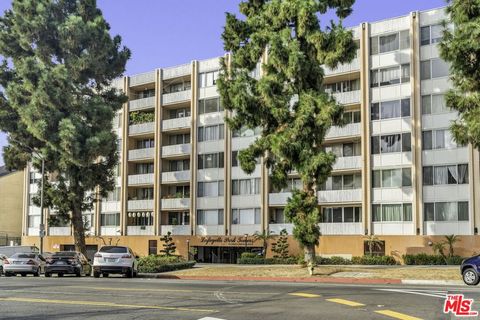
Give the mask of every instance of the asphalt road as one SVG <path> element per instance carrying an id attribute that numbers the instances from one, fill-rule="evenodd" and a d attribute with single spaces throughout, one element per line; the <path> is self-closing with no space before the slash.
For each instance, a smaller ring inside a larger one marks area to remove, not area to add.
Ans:
<path id="1" fill-rule="evenodd" d="M 174 320 L 179 319 L 223 319 L 227 320 L 314 319 L 401 319 L 405 320 L 426 319 L 454 319 L 442 313 L 445 293 L 463 293 L 467 297 L 475 299 L 474 310 L 480 310 L 480 287 L 439 287 L 411 286 L 308 284 L 290 283 L 215 281 L 217 282 L 150 279 L 129 279 L 116 277 L 95 279 L 70 277 L 56 278 L 43 278 L 23 277 L 10 278 L 0 277 L 0 319 L 162 319 Z"/>

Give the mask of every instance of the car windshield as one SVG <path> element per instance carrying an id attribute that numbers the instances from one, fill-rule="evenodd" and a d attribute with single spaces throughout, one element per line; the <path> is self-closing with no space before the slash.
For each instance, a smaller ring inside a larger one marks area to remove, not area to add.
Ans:
<path id="1" fill-rule="evenodd" d="M 100 252 L 111 253 L 127 253 L 128 251 L 126 247 L 109 246 L 105 246 L 100 249 Z"/>
<path id="2" fill-rule="evenodd" d="M 15 253 L 17 254 L 12 255 L 11 258 L 18 259 L 33 259 L 35 258 L 35 254 Z"/>
<path id="3" fill-rule="evenodd" d="M 76 255 L 76 252 L 57 252 L 52 255 L 53 259 L 55 257 L 72 257 Z"/>

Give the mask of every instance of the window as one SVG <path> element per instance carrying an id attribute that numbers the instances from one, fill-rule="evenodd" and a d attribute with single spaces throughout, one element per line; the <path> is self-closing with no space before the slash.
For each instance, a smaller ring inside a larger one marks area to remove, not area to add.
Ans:
<path id="1" fill-rule="evenodd" d="M 421 61 L 420 64 L 420 76 L 421 80 L 426 80 L 431 78 L 431 65 L 430 60 L 426 60 L 428 61 Z"/>
<path id="2" fill-rule="evenodd" d="M 222 209 L 214 209 L 212 210 L 197 210 L 197 225 L 223 225 L 224 223 L 224 210 Z"/>
<path id="3" fill-rule="evenodd" d="M 361 144 L 360 142 L 357 142 L 353 143 L 348 143 L 333 145 L 326 147 L 325 150 L 326 152 L 330 152 L 334 153 L 337 157 L 343 157 L 360 156 L 361 154 Z"/>
<path id="4" fill-rule="evenodd" d="M 181 171 L 189 170 L 190 168 L 190 160 L 188 159 L 185 159 L 181 160 L 173 160 L 169 161 L 169 163 L 167 167 L 168 168 L 170 172 Z"/>
<path id="5" fill-rule="evenodd" d="M 270 212 L 270 216 L 269 223 L 272 224 L 282 224 L 286 222 L 284 211 L 282 208 L 275 208 Z"/>
<path id="6" fill-rule="evenodd" d="M 321 219 L 322 223 L 357 223 L 362 221 L 361 207 L 323 207 L 323 213 Z"/>
<path id="7" fill-rule="evenodd" d="M 207 87 L 216 85 L 216 82 L 219 76 L 219 71 L 212 71 L 214 72 L 200 73 L 199 76 L 199 83 L 200 87 Z"/>
<path id="8" fill-rule="evenodd" d="M 169 118 L 172 119 L 182 118 L 191 116 L 191 113 L 190 108 L 181 108 L 179 109 L 175 109 L 169 110 Z"/>
<path id="9" fill-rule="evenodd" d="M 355 91 L 360 90 L 360 79 L 356 79 L 352 80 L 348 80 L 334 83 L 326 84 L 325 87 L 325 92 L 332 93 L 330 94 L 337 93 Z"/>
<path id="10" fill-rule="evenodd" d="M 422 146 L 423 150 L 442 149 L 452 149 L 457 147 L 453 137 L 449 129 L 440 129 L 436 130 L 430 130 L 422 132 Z"/>
<path id="11" fill-rule="evenodd" d="M 360 123 L 361 119 L 361 113 L 358 109 L 358 111 L 354 111 L 344 112 L 343 114 L 343 118 L 346 124 L 355 123 Z"/>
<path id="12" fill-rule="evenodd" d="M 256 224 L 260 224 L 261 222 L 261 213 L 260 208 L 253 208 L 251 209 L 232 209 L 232 224 L 251 225 Z"/>
<path id="13" fill-rule="evenodd" d="M 221 180 L 220 181 L 200 182 L 198 182 L 198 186 L 197 195 L 199 197 L 214 197 L 223 196 L 224 194 L 224 182 L 225 181 Z"/>
<path id="14" fill-rule="evenodd" d="M 146 98 L 150 97 L 154 97 L 155 95 L 155 89 L 145 89 L 145 90 L 138 92 L 135 94 L 135 98 L 138 99 Z"/>
<path id="15" fill-rule="evenodd" d="M 468 164 L 461 164 L 457 165 L 433 166 L 423 166 L 423 185 L 435 185 L 458 184 L 469 184 L 468 169 Z"/>
<path id="16" fill-rule="evenodd" d="M 412 203 L 400 203 L 398 204 L 372 204 L 372 211 L 373 213 L 372 218 L 374 222 L 397 222 L 412 221 Z"/>
<path id="17" fill-rule="evenodd" d="M 102 213 L 100 216 L 100 225 L 103 226 L 120 226 L 120 213 L 118 212 L 116 213 Z"/>
<path id="18" fill-rule="evenodd" d="M 408 29 L 403 31 L 399 32 L 393 34 L 378 36 L 371 37 L 371 41 L 370 45 L 371 55 L 374 55 L 379 53 L 383 53 L 395 51 L 401 49 L 405 49 L 410 48 L 410 38 Z"/>
<path id="19" fill-rule="evenodd" d="M 169 93 L 173 93 L 187 90 L 191 89 L 191 82 L 189 81 L 185 81 L 187 82 L 183 82 L 171 84 L 164 87 L 163 92 L 165 94 Z"/>
<path id="20" fill-rule="evenodd" d="M 232 180 L 232 195 L 244 195 L 259 194 L 260 192 L 260 178 L 255 178 L 251 179 L 246 179 Z"/>
<path id="21" fill-rule="evenodd" d="M 218 124 L 220 125 L 216 125 L 208 126 L 198 127 L 198 140 L 199 142 L 206 141 L 213 141 L 220 140 L 224 139 L 224 125 L 222 124 Z"/>
<path id="22" fill-rule="evenodd" d="M 190 196 L 190 189 L 189 185 L 179 185 L 177 186 L 168 186 L 166 189 L 166 194 L 163 198 L 189 198 Z"/>
<path id="23" fill-rule="evenodd" d="M 336 175 L 332 176 L 328 178 L 325 185 L 324 190 L 342 190 L 357 189 L 361 188 L 361 173 L 356 173 L 358 174 Z"/>
<path id="24" fill-rule="evenodd" d="M 188 132 L 187 134 L 183 134 L 169 135 L 168 137 L 168 141 L 169 145 L 188 144 L 190 143 L 190 135 Z"/>
<path id="25" fill-rule="evenodd" d="M 144 139 L 142 140 L 138 140 L 136 144 L 137 149 L 152 148 L 154 148 L 154 139 Z"/>
<path id="26" fill-rule="evenodd" d="M 107 198 L 104 199 L 104 201 L 120 201 L 121 195 L 121 189 L 120 187 L 116 187 L 113 191 L 108 192 Z"/>
<path id="27" fill-rule="evenodd" d="M 446 77 L 449 75 L 449 65 L 443 60 L 439 58 L 424 61 L 421 61 L 420 70 L 421 80 L 426 80 L 435 78 Z"/>
<path id="28" fill-rule="evenodd" d="M 198 169 L 222 168 L 224 168 L 224 153 L 222 152 L 218 152 L 220 153 L 215 153 L 198 155 Z"/>
<path id="29" fill-rule="evenodd" d="M 284 193 L 291 192 L 296 189 L 302 189 L 303 187 L 303 183 L 300 178 L 293 178 L 287 180 L 287 186 L 281 189 L 278 189 L 274 187 L 272 187 L 272 192 L 275 193 Z"/>
<path id="30" fill-rule="evenodd" d="M 446 202 L 424 203 L 424 217 L 425 221 L 469 221 L 468 205 L 468 201 L 462 201 L 458 202 Z"/>
<path id="31" fill-rule="evenodd" d="M 412 185 L 411 176 L 411 168 L 403 168 L 399 169 L 392 169 L 376 170 L 372 171 L 373 188 L 386 188 L 409 187 Z"/>
<path id="32" fill-rule="evenodd" d="M 223 111 L 223 107 L 220 102 L 220 98 L 213 98 L 209 99 L 199 100 L 198 111 L 199 114 L 203 114 L 207 113 L 218 112 Z"/>
<path id="33" fill-rule="evenodd" d="M 41 174 L 38 174 L 35 172 L 30 172 L 29 175 L 30 184 L 34 184 L 38 183 L 41 179 Z M 38 175 L 38 177 L 36 176 Z"/>
<path id="34" fill-rule="evenodd" d="M 38 215 L 29 215 L 28 218 L 28 227 L 31 228 L 38 228 L 40 225 L 40 216 Z"/>
<path id="35" fill-rule="evenodd" d="M 261 128 L 256 128 L 252 129 L 247 127 L 243 127 L 238 130 L 234 130 L 232 133 L 232 137 L 234 138 L 239 137 L 250 137 L 257 136 L 261 134 Z"/>
<path id="36" fill-rule="evenodd" d="M 149 212 L 129 212 L 127 216 L 127 225 L 130 226 L 152 226 L 153 224 L 153 214 Z"/>
<path id="37" fill-rule="evenodd" d="M 421 27 L 421 46 L 426 45 L 433 44 L 437 43 L 441 41 L 443 36 L 443 26 L 440 24 L 436 24 L 438 25 L 433 25 L 429 26 Z"/>
<path id="38" fill-rule="evenodd" d="M 403 133 L 399 134 L 376 136 L 371 136 L 371 144 L 372 154 L 376 154 L 398 152 L 407 152 L 411 151 L 411 133 Z"/>
<path id="39" fill-rule="evenodd" d="M 137 189 L 137 199 L 134 200 L 149 200 L 153 199 L 153 188 L 141 188 Z"/>
<path id="40" fill-rule="evenodd" d="M 135 173 L 138 174 L 149 174 L 154 173 L 154 164 L 152 163 L 139 163 L 135 164 Z"/>
<path id="41" fill-rule="evenodd" d="M 408 117 L 410 116 L 410 97 L 405 99 L 372 103 L 371 108 L 371 120 L 387 119 L 391 118 Z"/>
<path id="42" fill-rule="evenodd" d="M 371 87 L 385 86 L 395 84 L 404 83 L 408 83 L 410 80 L 410 64 L 402 64 L 404 65 L 374 70 L 371 71 Z"/>
<path id="43" fill-rule="evenodd" d="M 449 112 L 453 111 L 449 108 L 448 108 L 446 104 L 445 97 L 443 94 L 437 94 L 433 95 L 426 95 L 422 96 L 422 114 L 437 114 Z"/>

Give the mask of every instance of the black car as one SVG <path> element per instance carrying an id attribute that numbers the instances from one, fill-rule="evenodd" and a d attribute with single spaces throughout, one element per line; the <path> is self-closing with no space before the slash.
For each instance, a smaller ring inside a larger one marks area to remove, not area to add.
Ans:
<path id="1" fill-rule="evenodd" d="M 57 252 L 52 255 L 47 259 L 47 263 L 45 267 L 45 277 L 49 277 L 53 274 L 57 274 L 60 278 L 65 274 L 74 274 L 78 277 L 83 275 L 90 276 L 92 269 L 90 262 L 88 260 L 82 253 L 73 251 L 60 251 L 62 252 Z"/>
<path id="2" fill-rule="evenodd" d="M 467 285 L 477 285 L 480 281 L 480 255 L 478 255 L 464 260 L 461 265 L 461 272 L 463 280 Z"/>

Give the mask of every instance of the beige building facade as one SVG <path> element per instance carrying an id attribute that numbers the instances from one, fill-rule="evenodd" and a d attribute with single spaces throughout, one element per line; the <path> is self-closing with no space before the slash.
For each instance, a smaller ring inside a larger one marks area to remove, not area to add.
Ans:
<path id="1" fill-rule="evenodd" d="M 22 235 L 23 205 L 25 188 L 24 181 L 24 171 L 19 171 L 9 172 L 4 167 L 0 167 L 0 246 L 5 245 L 9 245 L 13 240 L 13 243 L 19 243 Z"/>
<path id="2" fill-rule="evenodd" d="M 358 256 L 365 253 L 365 236 L 374 234 L 384 241 L 383 253 L 391 255 L 431 251 L 431 244 L 449 234 L 461 235 L 456 253 L 466 255 L 480 251 L 478 229 L 480 224 L 479 183 L 479 154 L 469 146 L 456 145 L 447 129 L 458 114 L 446 108 L 444 95 L 450 86 L 448 65 L 439 58 L 437 44 L 441 39 L 442 22 L 445 18 L 444 7 L 372 23 L 364 23 L 351 29 L 359 46 L 356 59 L 333 70 L 325 69 L 325 87 L 346 109 L 347 126 L 333 127 L 326 136 L 325 147 L 338 156 L 331 178 L 317 191 L 322 214 L 320 243 L 317 252 L 322 255 Z M 124 244 L 141 254 L 155 253 L 162 248 L 160 237 L 170 232 L 177 245 L 178 253 L 186 256 L 189 247 L 199 261 L 212 262 L 234 262 L 242 250 L 262 247 L 259 241 L 254 241 L 253 234 L 264 231 L 277 234 L 285 228 L 291 236 L 294 227 L 286 221 L 282 211 L 292 191 L 300 182 L 298 177 L 292 174 L 287 189 L 275 190 L 270 186 L 268 172 L 261 159 L 252 175 L 245 174 L 238 165 L 237 154 L 255 140 L 259 132 L 248 128 L 233 133 L 223 121 L 227 113 L 223 108 L 215 84 L 220 67 L 219 57 L 125 77 L 114 84 L 131 98 L 115 120 L 121 152 L 121 165 L 118 169 L 117 189 L 97 204 L 93 212 L 85 213 L 85 220 L 89 222 L 89 243 L 92 250 L 104 244 Z M 47 227 L 46 251 L 69 248 L 73 243 L 70 226 Z M 23 241 L 38 244 L 39 209 L 26 202 L 24 213 Z M 298 244 L 290 238 L 292 254 L 299 254 Z M 26 191 L 30 194 L 36 192 L 36 185 L 26 183 Z M 261 77 L 261 62 L 251 75 Z M 38 173 L 26 172 L 32 182 Z"/>

